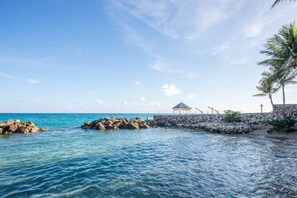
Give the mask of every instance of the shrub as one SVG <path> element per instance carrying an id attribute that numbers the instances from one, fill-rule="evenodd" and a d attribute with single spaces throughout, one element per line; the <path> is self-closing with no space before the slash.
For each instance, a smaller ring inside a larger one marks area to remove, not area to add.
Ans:
<path id="1" fill-rule="evenodd" d="M 240 120 L 240 112 L 231 110 L 225 110 L 223 113 L 222 117 L 224 122 L 229 122 L 227 123 L 236 122 L 240 122 L 241 118 Z"/>
<path id="2" fill-rule="evenodd" d="M 293 117 L 289 116 L 283 116 L 285 117 L 272 118 L 268 120 L 268 124 L 274 127 L 272 129 L 272 130 L 268 132 L 276 131 L 277 132 L 292 132 L 293 130 L 293 128 L 296 122 Z"/>

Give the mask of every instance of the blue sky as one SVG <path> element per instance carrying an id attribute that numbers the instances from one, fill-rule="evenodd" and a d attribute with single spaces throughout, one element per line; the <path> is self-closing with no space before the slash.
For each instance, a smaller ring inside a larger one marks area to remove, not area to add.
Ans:
<path id="1" fill-rule="evenodd" d="M 182 100 L 189 105 L 207 112 L 207 106 L 212 106 L 220 111 L 231 109 L 247 112 L 259 112 L 260 104 L 264 104 L 264 111 L 271 111 L 267 97 L 251 97 L 257 93 L 256 86 L 264 67 L 256 65 L 265 57 L 259 54 L 267 38 L 272 36 L 283 25 L 295 21 L 297 16 L 297 3 L 285 2 L 270 10 L 272 0 L 251 1 L 247 0 L 211 0 L 207 1 L 197 0 L 161 0 L 157 1 L 141 0 L 20 0 L 0 0 L 0 81 L 1 87 L 0 112 L 171 112 L 171 107 Z M 287 87 L 287 103 L 296 103 L 297 94 L 296 87 Z M 274 95 L 275 103 L 281 103 L 281 93 Z"/>

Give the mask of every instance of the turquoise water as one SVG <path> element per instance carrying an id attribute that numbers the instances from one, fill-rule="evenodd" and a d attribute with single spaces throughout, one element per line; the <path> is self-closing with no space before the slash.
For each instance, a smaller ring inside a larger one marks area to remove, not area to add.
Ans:
<path id="1" fill-rule="evenodd" d="M 295 140 L 280 140 L 249 136 L 235 136 L 214 134 L 178 129 L 151 129 L 130 131 L 124 130 L 99 132 L 91 130 L 87 131 L 78 128 L 85 120 L 91 120 L 111 115 L 99 114 L 0 114 L 0 120 L 13 119 L 30 120 L 40 127 L 48 127 L 50 131 L 42 133 L 20 134 L 0 137 L 0 197 L 229 197 L 297 197 L 297 146 Z M 140 116 L 144 118 L 151 115 L 138 115 L 124 114 L 117 117 L 129 117 Z"/>

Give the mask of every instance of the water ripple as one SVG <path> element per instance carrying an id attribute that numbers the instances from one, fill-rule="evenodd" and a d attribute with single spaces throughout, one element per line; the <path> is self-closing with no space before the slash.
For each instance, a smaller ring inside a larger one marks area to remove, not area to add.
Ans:
<path id="1" fill-rule="evenodd" d="M 27 136 L 15 136 L 0 139 L 0 155 L 2 159 L 0 163 L 0 191 L 1 197 L 226 197 L 230 196 L 239 197 L 292 197 L 297 196 L 297 145 L 289 142 L 240 136 L 215 135 L 201 132 L 197 133 L 188 130 L 162 129 L 157 129 L 133 131 L 102 132 L 92 131 L 87 132 L 76 128 L 56 128 L 46 133 L 34 134 Z"/>

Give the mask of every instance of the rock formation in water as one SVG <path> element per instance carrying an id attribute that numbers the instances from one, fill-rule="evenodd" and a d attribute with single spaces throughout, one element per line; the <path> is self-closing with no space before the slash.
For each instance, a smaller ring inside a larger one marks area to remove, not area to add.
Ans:
<path id="1" fill-rule="evenodd" d="M 26 133 L 43 132 L 47 130 L 45 129 L 36 127 L 33 122 L 22 122 L 19 120 L 9 120 L 6 122 L 0 122 L 0 135 L 3 134 L 3 135 L 7 134 L 20 133 Z"/>
<path id="2" fill-rule="evenodd" d="M 153 128 L 157 127 L 157 123 L 155 121 L 151 120 L 144 121 L 140 118 L 138 117 L 132 118 L 129 120 L 125 118 L 116 118 L 112 117 L 110 118 L 103 118 L 90 122 L 90 121 L 83 123 L 85 124 L 81 126 L 81 128 L 86 129 L 104 130 L 108 130 L 127 129 L 142 129 Z"/>

